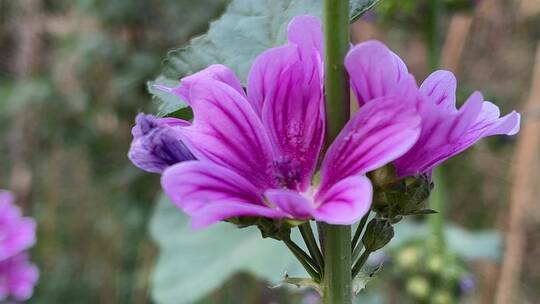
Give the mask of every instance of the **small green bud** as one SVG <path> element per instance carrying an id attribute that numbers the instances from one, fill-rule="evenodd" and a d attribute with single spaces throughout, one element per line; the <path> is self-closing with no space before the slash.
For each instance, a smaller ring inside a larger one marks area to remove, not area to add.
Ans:
<path id="1" fill-rule="evenodd" d="M 421 299 L 426 299 L 430 291 L 430 288 L 429 283 L 424 277 L 420 276 L 415 276 L 413 277 L 407 281 L 406 286 L 406 291 L 411 295 L 414 297 Z"/>
<path id="2" fill-rule="evenodd" d="M 259 229 L 263 238 L 272 238 L 278 240 L 282 240 L 290 238 L 291 227 L 297 226 L 298 222 L 291 222 L 286 219 L 284 220 L 275 220 L 267 218 L 259 217 L 235 217 L 227 220 L 229 222 L 236 225 L 239 228 L 245 228 L 251 226 L 257 226 Z"/>
<path id="3" fill-rule="evenodd" d="M 439 290 L 434 292 L 432 297 L 433 301 L 434 304 L 448 304 L 455 303 L 453 302 L 451 294 L 447 291 L 443 290 Z"/>
<path id="4" fill-rule="evenodd" d="M 396 258 L 397 263 L 401 268 L 406 269 L 410 269 L 414 268 L 417 264 L 420 258 L 420 254 L 416 248 L 411 246 L 412 247 L 407 247 L 401 250 L 398 254 Z"/>
<path id="5" fill-rule="evenodd" d="M 393 227 L 390 222 L 386 219 L 379 218 L 375 218 L 371 220 L 367 226 L 366 231 L 362 239 L 364 246 L 368 251 L 373 252 L 385 246 L 392 239 L 394 235 L 394 231 Z"/>
<path id="6" fill-rule="evenodd" d="M 444 258 L 440 255 L 434 255 L 428 259 L 427 266 L 430 271 L 434 273 L 439 273 L 443 270 L 444 266 Z"/>

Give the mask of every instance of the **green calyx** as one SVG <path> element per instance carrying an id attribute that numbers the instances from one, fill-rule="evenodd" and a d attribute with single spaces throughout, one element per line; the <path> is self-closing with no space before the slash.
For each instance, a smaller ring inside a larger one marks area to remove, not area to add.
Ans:
<path id="1" fill-rule="evenodd" d="M 407 215 L 428 214 L 435 213 L 435 211 L 424 208 L 424 204 L 433 189 L 433 184 L 428 176 L 424 174 L 414 176 L 410 176 L 399 180 L 392 180 L 387 173 L 386 175 L 380 173 L 376 178 L 372 179 L 374 186 L 373 209 L 379 216 L 391 219 L 397 223 L 402 217 Z M 384 179 L 385 183 L 379 181 Z"/>
<path id="2" fill-rule="evenodd" d="M 368 223 L 365 234 L 362 238 L 362 242 L 367 252 L 374 252 L 382 248 L 391 241 L 394 235 L 394 229 L 391 222 L 387 219 L 381 218 L 374 218 Z"/>

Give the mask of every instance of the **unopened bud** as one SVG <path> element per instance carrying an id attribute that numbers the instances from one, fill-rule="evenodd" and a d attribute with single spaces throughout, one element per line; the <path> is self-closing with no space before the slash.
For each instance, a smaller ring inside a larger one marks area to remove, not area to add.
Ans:
<path id="1" fill-rule="evenodd" d="M 282 240 L 290 238 L 291 227 L 295 226 L 287 221 L 268 219 L 270 218 L 256 217 L 234 217 L 227 219 L 227 222 L 234 224 L 239 228 L 245 228 L 251 226 L 256 226 L 260 231 L 263 238 L 272 238 L 278 240 Z"/>
<path id="2" fill-rule="evenodd" d="M 373 252 L 385 246 L 393 238 L 394 234 L 394 230 L 390 222 L 386 219 L 378 218 L 373 218 L 367 226 L 366 231 L 362 239 L 362 241 L 365 247 L 369 252 Z"/>
<path id="3" fill-rule="evenodd" d="M 375 191 L 373 201 L 374 210 L 383 217 L 392 219 L 400 216 L 416 214 L 426 214 L 433 213 L 434 211 L 422 208 L 424 203 L 428 197 L 434 185 L 426 175 L 419 175 L 417 176 L 412 176 L 381 186 L 375 186 Z"/>
<path id="4" fill-rule="evenodd" d="M 408 280 L 406 285 L 406 289 L 408 293 L 414 297 L 421 299 L 426 299 L 430 291 L 430 288 L 429 283 L 424 277 L 420 276 L 415 276 Z"/>
<path id="5" fill-rule="evenodd" d="M 397 175 L 394 166 L 390 163 L 380 168 L 375 170 L 368 173 L 368 175 L 373 185 L 380 187 L 382 187 L 386 185 L 394 183 L 397 179 Z"/>

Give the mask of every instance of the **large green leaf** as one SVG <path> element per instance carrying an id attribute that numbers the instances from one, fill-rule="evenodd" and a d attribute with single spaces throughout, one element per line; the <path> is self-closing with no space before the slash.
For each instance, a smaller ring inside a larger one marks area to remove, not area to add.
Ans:
<path id="1" fill-rule="evenodd" d="M 252 62 L 258 54 L 269 48 L 285 43 L 286 33 L 286 27 L 291 18 L 296 15 L 304 14 L 321 15 L 321 0 L 233 0 L 224 13 L 219 19 L 211 23 L 209 30 L 206 34 L 193 39 L 188 46 L 169 52 L 164 62 L 162 74 L 155 80 L 149 83 L 149 88 L 155 84 L 163 84 L 167 85 L 176 84 L 181 77 L 194 73 L 212 64 L 218 63 L 226 65 L 234 70 L 240 79 L 244 82 Z M 176 98 L 165 98 L 154 90 L 149 90 L 159 103 L 159 114 L 164 115 L 186 106 L 183 102 Z"/>
<path id="2" fill-rule="evenodd" d="M 271 239 L 262 239 L 260 232 L 254 227 L 239 229 L 229 223 L 220 223 L 199 231 L 192 230 L 189 226 L 189 219 L 164 196 L 161 196 L 156 207 L 150 226 L 151 234 L 159 249 L 159 255 L 152 282 L 152 296 L 156 303 L 165 304 L 169 303 L 173 304 L 192 303 L 220 285 L 233 274 L 240 271 L 245 271 L 276 284 L 287 273 L 293 276 L 307 276 L 300 265 L 282 243 Z M 293 236 L 298 242 L 298 235 Z"/>
<path id="3" fill-rule="evenodd" d="M 183 108 L 187 105 L 176 97 L 172 98 L 161 92 L 152 88 L 153 85 L 158 84 L 170 86 L 178 84 L 180 78 L 198 71 L 212 64 L 218 63 L 226 65 L 234 70 L 240 79 L 245 82 L 246 76 L 255 57 L 266 49 L 285 43 L 287 23 L 296 15 L 307 14 L 320 16 L 322 9 L 321 0 L 233 0 L 224 13 L 219 19 L 211 23 L 209 30 L 206 34 L 195 38 L 187 46 L 170 52 L 164 61 L 164 65 L 161 75 L 156 79 L 148 83 L 148 89 L 158 104 L 159 115 L 165 115 Z M 355 20 L 376 4 L 379 0 L 353 0 L 351 4 L 351 20 Z"/>

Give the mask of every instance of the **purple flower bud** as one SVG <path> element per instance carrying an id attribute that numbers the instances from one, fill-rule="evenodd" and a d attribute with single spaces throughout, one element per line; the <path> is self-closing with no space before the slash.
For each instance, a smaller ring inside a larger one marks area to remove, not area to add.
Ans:
<path id="1" fill-rule="evenodd" d="M 459 284 L 460 288 L 462 294 L 468 294 L 472 292 L 475 287 L 475 283 L 474 278 L 471 274 L 467 274 L 461 277 Z"/>
<path id="2" fill-rule="evenodd" d="M 6 191 L 0 190 L 0 302 L 9 299 L 20 301 L 27 300 L 32 295 L 34 286 L 38 279 L 39 273 L 37 267 L 29 261 L 27 254 L 23 252 L 35 243 L 35 222 L 32 218 L 22 217 L 20 209 L 13 205 L 14 197 L 10 192 Z"/>
<path id="3" fill-rule="evenodd" d="M 177 163 L 188 160 L 193 160 L 194 158 L 192 154 L 179 138 L 179 136 L 177 128 L 189 125 L 190 124 L 180 119 L 170 118 L 157 118 L 152 115 L 148 115 L 141 113 L 136 116 L 136 124 L 132 130 L 133 138 L 130 150 L 128 154 L 129 159 L 138 167 L 148 172 L 161 173 L 168 167 Z"/>
<path id="4" fill-rule="evenodd" d="M 310 292 L 306 294 L 302 300 L 302 304 L 319 304 L 321 299 L 321 297 L 315 292 Z"/>

